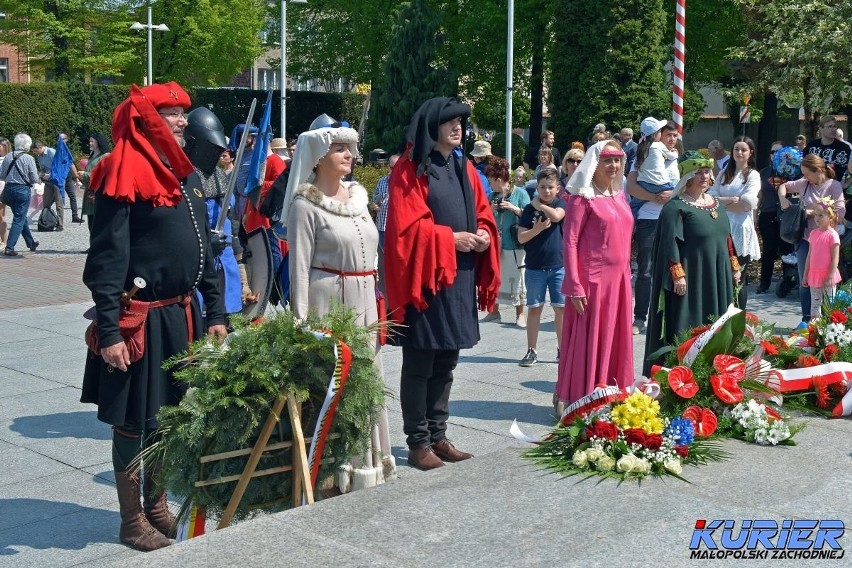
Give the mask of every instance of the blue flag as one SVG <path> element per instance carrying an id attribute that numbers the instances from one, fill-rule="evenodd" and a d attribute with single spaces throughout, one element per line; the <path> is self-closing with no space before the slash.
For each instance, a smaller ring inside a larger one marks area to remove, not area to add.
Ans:
<path id="1" fill-rule="evenodd" d="M 243 191 L 243 195 L 249 196 L 256 205 L 258 201 L 261 187 L 265 177 L 267 155 L 272 136 L 271 126 L 270 125 L 272 101 L 272 91 L 268 91 L 268 95 L 259 124 L 259 131 L 255 141 L 247 180 Z"/>
<path id="2" fill-rule="evenodd" d="M 49 182 L 58 186 L 60 190 L 62 198 L 65 199 L 65 182 L 73 164 L 73 157 L 68 147 L 60 135 L 56 143 L 55 154 L 52 163 Z"/>

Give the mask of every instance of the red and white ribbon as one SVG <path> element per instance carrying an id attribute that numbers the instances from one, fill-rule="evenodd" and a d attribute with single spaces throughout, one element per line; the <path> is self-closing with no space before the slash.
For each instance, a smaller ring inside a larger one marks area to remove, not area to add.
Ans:
<path id="1" fill-rule="evenodd" d="M 710 328 L 705 331 L 698 336 L 689 348 L 683 359 L 683 365 L 690 366 L 701 351 L 718 331 L 723 327 L 728 320 L 743 311 L 730 304 L 726 312 L 713 323 Z"/>
<path id="2" fill-rule="evenodd" d="M 335 416 L 340 399 L 352 365 L 352 351 L 343 341 L 335 340 L 334 347 L 335 367 L 328 386 L 325 399 L 319 413 L 308 456 L 309 465 L 311 476 L 312 486 L 316 487 L 324 447 Z M 332 337 L 328 333 L 314 331 L 312 332 L 317 338 Z"/>
<path id="3" fill-rule="evenodd" d="M 830 385 L 842 382 L 852 383 L 852 362 L 832 362 L 810 367 L 770 371 L 770 378 L 766 381 L 767 385 L 783 393 L 797 392 L 813 390 L 817 382 L 824 387 Z M 852 414 L 852 389 L 847 391 L 844 397 L 832 410 L 833 417 L 844 416 Z"/>

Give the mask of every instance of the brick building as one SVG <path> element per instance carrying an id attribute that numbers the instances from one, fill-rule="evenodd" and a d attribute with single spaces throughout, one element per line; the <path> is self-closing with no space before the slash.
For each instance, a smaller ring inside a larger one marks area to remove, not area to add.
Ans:
<path id="1" fill-rule="evenodd" d="M 0 41 L 0 83 L 27 83 L 31 81 L 30 73 L 29 72 L 27 62 L 20 57 L 17 51 L 12 45 L 6 44 Z M 5 13 L 0 12 L 0 19 L 5 19 Z"/>

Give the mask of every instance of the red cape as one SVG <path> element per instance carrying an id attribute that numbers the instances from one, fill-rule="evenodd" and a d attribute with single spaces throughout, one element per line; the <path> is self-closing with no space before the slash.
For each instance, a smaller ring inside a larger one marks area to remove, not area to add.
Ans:
<path id="1" fill-rule="evenodd" d="M 257 208 L 249 199 L 245 198 L 246 202 L 243 220 L 243 224 L 246 231 L 248 233 L 259 227 L 263 227 L 267 229 L 271 227 L 269 219 L 261 214 L 257 209 L 267 196 L 270 189 L 275 180 L 286 170 L 287 165 L 281 157 L 274 153 L 267 156 L 265 168 L 264 179 L 261 185 L 260 199 Z"/>
<path id="2" fill-rule="evenodd" d="M 90 186 L 118 200 L 132 203 L 137 200 L 149 201 L 155 206 L 175 206 L 182 198 L 180 181 L 194 171 L 192 164 L 176 141 L 172 133 L 156 109 L 137 86 L 132 85 L 129 97 L 116 108 L 113 118 L 112 134 L 115 144 L 113 151 L 100 161 L 91 174 Z M 165 166 L 152 142 L 163 152 L 172 168 Z"/>
<path id="3" fill-rule="evenodd" d="M 425 291 L 433 294 L 453 284 L 457 271 L 455 242 L 451 227 L 435 224 L 432 212 L 427 205 L 428 191 L 427 174 L 416 177 L 416 164 L 410 160 L 408 147 L 392 171 L 389 181 L 389 202 L 385 241 L 385 268 L 387 297 L 392 319 L 403 322 L 405 307 L 410 304 L 420 311 L 426 309 Z M 492 244 L 483 252 L 477 253 L 475 266 L 478 306 L 481 311 L 492 311 L 500 288 L 499 248 L 498 231 L 495 220 L 477 173 L 471 163 L 467 161 L 466 172 L 474 195 L 476 227 L 488 231 Z"/>

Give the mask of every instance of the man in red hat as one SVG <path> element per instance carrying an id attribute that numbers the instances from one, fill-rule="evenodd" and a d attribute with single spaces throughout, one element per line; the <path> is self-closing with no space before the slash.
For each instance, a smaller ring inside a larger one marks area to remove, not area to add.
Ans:
<path id="1" fill-rule="evenodd" d="M 144 462 L 144 509 L 139 477 L 128 471 L 129 464 L 152 442 L 158 425 L 156 415 L 161 406 L 177 404 L 185 393 L 186 385 L 175 380 L 171 372 L 162 370 L 163 361 L 187 349 L 190 342 L 207 334 L 225 337 L 223 302 L 210 250 L 206 208 L 201 182 L 182 148 L 187 109 L 192 104 L 188 95 L 176 82 L 139 87 L 132 85 L 129 97 L 114 110 L 112 133 L 116 148 L 92 172 L 90 186 L 96 193 L 94 221 L 91 232 L 91 245 L 83 276 L 95 303 L 95 320 L 87 333 L 88 352 L 80 401 L 98 404 L 98 419 L 113 426 L 112 456 L 121 515 L 120 541 L 133 548 L 147 552 L 170 545 L 175 531 L 174 516 L 169 512 L 165 492 L 155 492 L 157 464 Z M 197 303 L 196 291 L 202 294 L 207 313 L 204 323 Z"/>

